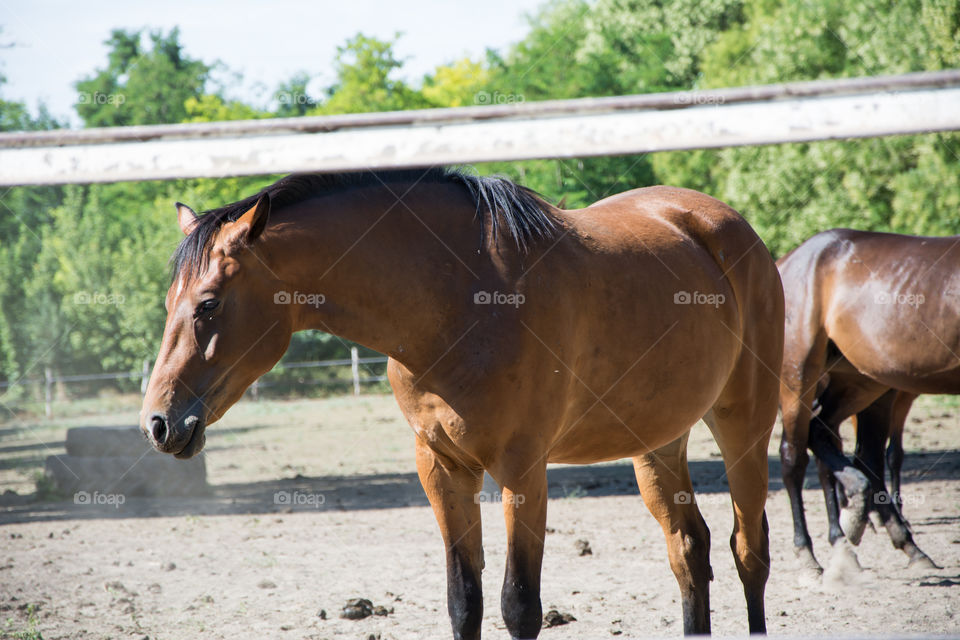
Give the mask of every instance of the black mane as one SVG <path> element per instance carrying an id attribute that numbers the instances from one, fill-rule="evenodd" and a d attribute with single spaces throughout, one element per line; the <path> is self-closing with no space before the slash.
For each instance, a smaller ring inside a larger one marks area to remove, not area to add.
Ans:
<path id="1" fill-rule="evenodd" d="M 180 244 L 171 259 L 174 279 L 186 268 L 194 275 L 202 269 L 210 241 L 223 223 L 234 221 L 255 205 L 262 194 L 269 194 L 273 211 L 337 190 L 352 188 L 403 183 L 459 183 L 468 191 L 476 204 L 476 219 L 487 222 L 495 239 L 501 224 L 505 224 L 519 251 L 524 252 L 537 240 L 552 237 L 556 231 L 556 223 L 545 207 L 545 203 L 538 194 L 501 176 L 481 176 L 468 173 L 461 169 L 434 168 L 426 170 L 408 170 L 352 172 L 336 174 L 293 174 L 281 179 L 257 193 L 235 203 L 202 213 L 193 231 Z"/>

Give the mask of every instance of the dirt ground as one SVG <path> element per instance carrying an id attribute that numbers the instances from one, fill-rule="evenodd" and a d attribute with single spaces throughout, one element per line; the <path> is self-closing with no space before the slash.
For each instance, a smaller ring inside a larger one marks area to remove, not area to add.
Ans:
<path id="1" fill-rule="evenodd" d="M 134 424 L 137 406 L 134 398 L 115 413 L 52 422 L 0 425 L 0 512 L 0 637 L 182 639 L 203 638 L 449 638 L 442 546 L 437 527 L 414 472 L 411 433 L 389 395 L 304 401 L 241 403 L 208 432 L 207 461 L 211 495 L 187 499 L 128 499 L 121 507 L 76 505 L 71 501 L 37 501 L 32 477 L 47 455 L 62 453 L 65 428 L 81 424 Z M 805 574 L 794 557 L 789 503 L 779 479 L 778 426 L 770 452 L 771 489 L 767 508 L 771 531 L 772 574 L 767 589 L 767 618 L 770 634 L 794 636 L 876 634 L 958 633 L 960 620 L 960 410 L 926 398 L 913 411 L 907 427 L 904 502 L 917 542 L 943 569 L 908 569 L 906 556 L 892 548 L 885 532 L 867 533 L 857 552 L 862 571 L 837 557 L 822 579 Z M 587 467 L 552 466 L 542 596 L 544 608 L 574 615 L 576 622 L 542 631 L 545 639 L 681 635 L 682 629 L 677 585 L 668 565 L 662 533 L 639 499 L 628 461 Z M 715 635 L 746 634 L 745 604 L 728 544 L 732 515 L 719 454 L 705 426 L 697 426 L 690 447 L 691 470 L 701 509 L 713 535 L 712 621 Z M 498 607 L 506 543 L 500 504 L 483 504 L 486 561 L 484 636 L 506 637 Z M 817 556 L 826 567 L 831 562 L 822 497 L 811 467 L 804 496 Z M 358 620 L 340 619 L 343 603 L 360 596 L 391 613 Z M 593 554 L 580 555 L 578 540 L 588 540 Z"/>

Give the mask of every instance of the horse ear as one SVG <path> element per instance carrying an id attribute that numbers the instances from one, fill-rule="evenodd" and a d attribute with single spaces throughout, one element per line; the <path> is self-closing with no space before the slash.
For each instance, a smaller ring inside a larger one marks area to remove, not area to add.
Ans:
<path id="1" fill-rule="evenodd" d="M 190 207 L 177 201 L 176 205 L 179 225 L 184 235 L 189 235 L 197 225 L 199 217 Z"/>
<path id="2" fill-rule="evenodd" d="M 248 228 L 244 239 L 247 243 L 251 243 L 259 237 L 263 231 L 268 221 L 271 207 L 270 197 L 267 193 L 263 193 L 260 197 L 255 206 L 240 217 L 236 222 L 240 225 L 247 225 Z"/>

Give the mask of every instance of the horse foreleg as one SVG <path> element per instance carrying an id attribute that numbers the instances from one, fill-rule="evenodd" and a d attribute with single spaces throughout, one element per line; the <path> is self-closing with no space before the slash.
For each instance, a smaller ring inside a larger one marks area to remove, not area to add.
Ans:
<path id="1" fill-rule="evenodd" d="M 417 444 L 417 468 L 421 483 L 432 506 L 444 541 L 446 553 L 448 609 L 455 639 L 480 639 L 483 606 L 481 574 L 484 565 L 480 508 L 476 496 L 482 486 L 483 470 L 464 467 L 435 452 L 418 439 Z"/>
<path id="2" fill-rule="evenodd" d="M 645 505 L 661 525 L 667 544 L 670 565 L 680 587 L 685 635 L 710 634 L 709 584 L 713 577 L 709 559 L 710 545 L 710 533 L 695 501 L 686 458 L 688 432 L 685 436 L 653 452 L 632 458 L 638 485 Z"/>
<path id="3" fill-rule="evenodd" d="M 527 454 L 537 448 L 518 444 L 508 449 L 513 452 L 523 452 L 524 455 L 506 455 L 488 470 L 501 487 L 507 540 L 507 553 L 505 574 L 501 595 L 501 608 L 503 619 L 513 640 L 537 638 L 542 625 L 542 611 L 540 597 L 540 580 L 546 524 L 547 496 L 546 459 L 530 460 Z"/>

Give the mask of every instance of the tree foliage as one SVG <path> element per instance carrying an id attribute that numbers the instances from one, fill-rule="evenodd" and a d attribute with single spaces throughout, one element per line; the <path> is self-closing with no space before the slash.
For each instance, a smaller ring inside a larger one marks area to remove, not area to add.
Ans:
<path id="1" fill-rule="evenodd" d="M 210 66 L 185 54 L 179 41 L 179 31 L 175 28 L 167 36 L 158 31 L 149 34 L 150 47 L 142 46 L 143 33 L 139 31 L 114 30 L 106 43 L 110 48 L 107 66 L 77 83 L 78 97 L 76 109 L 86 126 L 115 126 L 184 122 L 187 115 L 185 104 L 188 98 L 199 98 L 209 76 Z"/>
<path id="2" fill-rule="evenodd" d="M 708 191 L 745 213 L 775 255 L 782 255 L 818 231 L 836 226 L 920 234 L 957 234 L 960 230 L 956 217 L 960 168 L 960 137 L 955 133 L 657 154 L 652 165 L 662 180 Z M 702 87 L 717 87 L 954 68 L 960 65 L 960 3 L 937 0 L 913 0 L 864 4 L 821 0 L 801 3 L 745 2 L 742 22 L 718 35 L 702 52 Z"/>
<path id="3" fill-rule="evenodd" d="M 86 127 L 280 117 L 488 104 L 719 87 L 960 67 L 960 0 L 910 0 L 844 4 L 830 0 L 553 0 L 529 17 L 529 30 L 522 40 L 481 60 L 459 59 L 437 67 L 417 84 L 403 79 L 403 60 L 394 53 L 398 35 L 385 41 L 358 33 L 338 48 L 333 64 L 334 78 L 327 86 L 309 91 L 320 76 L 317 69 L 300 71 L 278 86 L 268 109 L 230 97 L 209 79 L 214 62 L 191 58 L 179 42 L 179 32 L 112 31 L 105 65 L 77 83 L 77 111 Z M 168 282 L 167 259 L 180 238 L 171 203 L 181 199 L 199 210 L 210 209 L 250 194 L 277 176 L 12 189 L 0 196 L 0 378 L 37 377 L 48 366 L 65 373 L 139 369 L 141 359 L 155 355 L 163 327 L 163 298 Z M 580 207 L 617 192 L 658 182 L 700 189 L 726 201 L 746 215 L 775 255 L 780 255 L 820 230 L 840 226 L 936 235 L 960 233 L 960 136 L 953 133 L 612 157 L 491 163 L 480 171 L 504 173 L 570 207 Z M 0 96 L 0 131 L 61 127 L 42 107 L 36 111 Z M 297 335 L 286 358 L 297 360 L 343 356 L 348 344 L 316 332 Z"/>
<path id="4" fill-rule="evenodd" d="M 327 89 L 325 98 L 309 114 L 332 114 L 398 110 L 423 108 L 431 105 L 422 94 L 394 76 L 404 63 L 394 55 L 393 48 L 394 40 L 384 41 L 358 34 L 337 49 L 334 64 L 337 76 L 336 83 Z"/>

